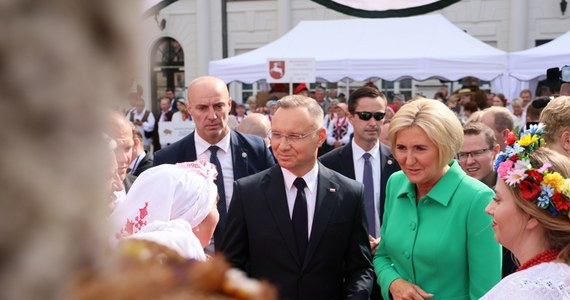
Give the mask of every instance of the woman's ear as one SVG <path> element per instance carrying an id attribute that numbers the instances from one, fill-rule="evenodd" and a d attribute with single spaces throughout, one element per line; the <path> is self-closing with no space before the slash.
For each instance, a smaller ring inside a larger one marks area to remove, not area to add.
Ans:
<path id="1" fill-rule="evenodd" d="M 527 220 L 526 229 L 529 230 L 533 230 L 539 227 L 540 225 L 540 224 L 536 218 L 532 217 L 529 216 L 529 219 Z"/>
<path id="2" fill-rule="evenodd" d="M 568 153 L 570 153 L 570 130 L 564 130 L 559 139 L 559 142 L 562 148 Z"/>

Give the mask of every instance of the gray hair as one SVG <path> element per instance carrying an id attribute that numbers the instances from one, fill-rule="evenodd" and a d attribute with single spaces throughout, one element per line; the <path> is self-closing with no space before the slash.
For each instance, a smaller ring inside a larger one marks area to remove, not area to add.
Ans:
<path id="1" fill-rule="evenodd" d="M 307 109 L 309 113 L 313 118 L 314 127 L 315 129 L 322 128 L 323 124 L 324 114 L 322 109 L 315 99 L 308 97 L 300 95 L 292 95 L 281 98 L 278 102 L 278 109 L 285 109 L 299 107 L 303 107 Z"/>

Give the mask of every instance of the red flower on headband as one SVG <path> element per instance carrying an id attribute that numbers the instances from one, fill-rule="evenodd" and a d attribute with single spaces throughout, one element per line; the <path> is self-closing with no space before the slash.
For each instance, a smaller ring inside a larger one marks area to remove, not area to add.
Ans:
<path id="1" fill-rule="evenodd" d="M 530 201 L 534 200 L 540 193 L 541 189 L 540 185 L 534 183 L 527 180 L 522 180 L 518 185 L 519 190 L 522 197 L 527 200 Z"/>
<path id="2" fill-rule="evenodd" d="M 538 170 L 532 169 L 534 170 L 527 171 L 526 173 L 528 176 L 528 178 L 532 178 L 534 179 L 536 183 L 538 183 L 542 182 L 543 177 L 542 174 L 537 171 Z"/>
<path id="3" fill-rule="evenodd" d="M 567 201 L 564 196 L 560 193 L 559 192 L 555 192 L 552 197 L 552 201 L 559 212 L 566 211 L 568 211 L 570 208 L 570 201 Z"/>
<path id="4" fill-rule="evenodd" d="M 512 146 L 515 142 L 517 138 L 515 134 L 511 131 L 508 134 L 508 135 L 505 141 L 507 145 Z"/>

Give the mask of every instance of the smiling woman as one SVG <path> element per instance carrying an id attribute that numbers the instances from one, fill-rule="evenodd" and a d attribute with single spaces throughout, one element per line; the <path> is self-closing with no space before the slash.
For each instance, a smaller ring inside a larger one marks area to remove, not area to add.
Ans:
<path id="1" fill-rule="evenodd" d="M 504 153 L 499 154 L 495 163 L 499 175 L 496 198 L 486 207 L 486 212 L 492 216 L 496 240 L 511 251 L 521 264 L 516 273 L 505 278 L 481 299 L 570 299 L 570 159 L 549 149 L 540 147 L 544 145 L 542 123 L 518 134 L 509 133 L 509 137 L 516 137 L 508 142 Z"/>
<path id="2" fill-rule="evenodd" d="M 382 238 L 374 259 L 374 265 L 384 299 L 420 298 L 430 298 L 435 295 L 439 298 L 477 299 L 489 290 L 501 277 L 500 248 L 493 238 L 490 218 L 484 214 L 484 207 L 493 199 L 493 192 L 479 181 L 466 175 L 453 158 L 463 143 L 462 127 L 454 113 L 438 100 L 420 99 L 402 106 L 391 120 L 389 137 L 392 145 L 392 152 L 403 171 L 392 175 L 387 183 L 385 211 L 381 231 Z"/>

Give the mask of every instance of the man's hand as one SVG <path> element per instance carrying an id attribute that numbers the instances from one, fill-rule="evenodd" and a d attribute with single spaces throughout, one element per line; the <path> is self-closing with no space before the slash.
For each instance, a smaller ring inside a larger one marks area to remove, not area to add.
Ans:
<path id="1" fill-rule="evenodd" d="M 374 238 L 374 237 L 369 235 L 369 239 L 371 251 L 372 256 L 374 256 L 376 252 L 378 246 L 381 238 Z"/>
<path id="2" fill-rule="evenodd" d="M 400 278 L 393 281 L 390 285 L 389 290 L 394 300 L 420 300 L 432 298 L 434 294 L 430 294 L 426 292 L 418 286 Z"/>

